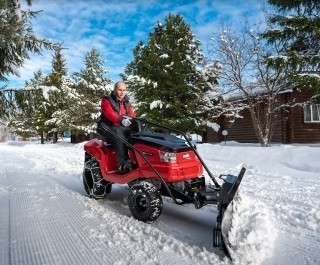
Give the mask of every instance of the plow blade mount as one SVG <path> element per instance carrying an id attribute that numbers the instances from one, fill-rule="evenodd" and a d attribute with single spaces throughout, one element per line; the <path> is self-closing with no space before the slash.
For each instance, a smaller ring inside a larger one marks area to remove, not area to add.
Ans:
<path id="1" fill-rule="evenodd" d="M 246 170 L 244 167 L 240 171 L 238 176 L 230 175 L 231 174 L 225 175 L 220 175 L 219 178 L 221 178 L 224 182 L 221 187 L 220 196 L 220 203 L 222 207 L 226 208 L 228 205 L 233 199 L 239 187 Z"/>

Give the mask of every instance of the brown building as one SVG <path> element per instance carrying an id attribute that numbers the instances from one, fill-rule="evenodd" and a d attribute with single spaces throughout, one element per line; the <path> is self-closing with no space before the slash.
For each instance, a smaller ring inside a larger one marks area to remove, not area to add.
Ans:
<path id="1" fill-rule="evenodd" d="M 289 107 L 280 111 L 277 120 L 271 142 L 284 143 L 282 144 L 303 143 L 320 143 L 320 104 L 316 104 L 297 104 L 293 107 Z M 233 123 L 229 123 L 226 117 L 223 116 L 214 122 L 221 126 L 218 132 L 215 132 L 212 128 L 208 128 L 206 138 L 207 142 L 220 142 L 226 140 L 231 141 L 231 140 L 243 143 L 258 143 L 258 139 L 255 133 L 249 110 L 244 110 L 240 113 L 243 118 L 236 119 Z M 295 103 L 303 103 L 308 101 L 313 94 L 310 92 L 305 92 L 301 93 L 297 91 L 285 93 L 278 95 L 278 101 L 284 103 L 291 101 L 295 98 Z M 225 139 L 221 132 L 225 130 L 229 133 L 228 134 Z"/>

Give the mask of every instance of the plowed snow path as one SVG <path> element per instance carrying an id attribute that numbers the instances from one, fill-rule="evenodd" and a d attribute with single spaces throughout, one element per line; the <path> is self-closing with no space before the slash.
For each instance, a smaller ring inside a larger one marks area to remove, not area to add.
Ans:
<path id="1" fill-rule="evenodd" d="M 7 265 L 27 264 L 32 265 L 55 264 L 91 264 L 225 264 L 230 262 L 222 260 L 220 251 L 214 252 L 207 251 L 204 246 L 210 248 L 211 244 L 211 233 L 216 213 L 203 212 L 195 217 L 191 215 L 185 215 L 184 211 L 189 210 L 194 211 L 193 207 L 182 207 L 176 211 L 175 205 L 167 202 L 163 215 L 165 220 L 168 215 L 169 224 L 163 221 L 158 221 L 153 224 L 144 224 L 133 219 L 126 206 L 126 186 L 115 186 L 110 200 L 98 201 L 90 199 L 85 196 L 80 178 L 82 166 L 82 159 L 78 161 L 64 153 L 60 156 L 50 155 L 50 150 L 45 148 L 43 152 L 30 149 L 20 152 L 19 148 L 13 146 L 11 150 L 0 150 L 0 178 L 1 232 L 0 265 Z M 83 152 L 74 148 L 70 148 L 69 154 Z M 182 226 L 177 230 L 169 225 L 178 225 Z M 195 224 L 192 231 L 188 233 L 191 224 Z M 198 237 L 192 237 L 198 230 Z M 70 171 L 66 172 L 66 167 L 70 167 Z M 207 241 L 202 240 L 207 237 Z"/>

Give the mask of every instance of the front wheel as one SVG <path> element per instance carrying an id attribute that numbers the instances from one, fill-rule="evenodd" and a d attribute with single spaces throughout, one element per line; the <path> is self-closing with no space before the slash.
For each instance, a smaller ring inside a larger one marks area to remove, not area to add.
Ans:
<path id="1" fill-rule="evenodd" d="M 163 205 L 162 198 L 160 194 L 156 188 L 153 184 L 147 181 L 142 181 L 130 187 L 128 194 L 128 205 L 133 217 L 141 221 L 146 222 L 151 222 L 157 219 L 160 215 L 162 211 Z"/>

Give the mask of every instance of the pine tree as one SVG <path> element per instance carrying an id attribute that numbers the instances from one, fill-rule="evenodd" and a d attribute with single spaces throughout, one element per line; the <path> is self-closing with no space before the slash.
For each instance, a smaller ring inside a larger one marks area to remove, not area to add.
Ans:
<path id="1" fill-rule="evenodd" d="M 53 57 L 52 62 L 52 70 L 47 77 L 45 83 L 56 87 L 60 89 L 61 89 L 63 81 L 63 77 L 67 75 L 66 59 L 64 57 L 62 53 L 62 49 L 64 49 L 60 46 L 58 46 Z"/>
<path id="2" fill-rule="evenodd" d="M 53 116 L 54 114 L 63 110 L 69 105 L 69 94 L 64 85 L 67 73 L 66 62 L 61 52 L 61 47 L 56 50 L 52 60 L 52 71 L 46 76 L 44 76 L 41 70 L 35 73 L 33 78 L 25 83 L 25 88 L 16 91 L 15 96 L 17 108 L 17 112 L 11 120 L 9 125 L 12 131 L 25 136 L 31 136 L 40 135 L 42 144 L 44 141 L 44 134 L 53 134 L 53 142 L 57 142 L 57 132 L 63 132 L 66 127 L 60 120 Z"/>
<path id="3" fill-rule="evenodd" d="M 65 129 L 63 125 L 58 123 L 54 118 L 52 121 L 52 117 L 55 112 L 65 109 L 69 103 L 69 99 L 68 94 L 63 88 L 63 84 L 67 74 L 66 60 L 62 53 L 62 48 L 60 45 L 55 51 L 52 61 L 52 71 L 46 77 L 44 81 L 44 85 L 49 87 L 53 87 L 56 89 L 51 90 L 49 96 L 46 112 L 45 114 L 47 118 L 46 125 L 51 128 L 49 131 L 53 133 L 53 143 L 57 142 L 57 137 L 58 131 L 63 132 Z"/>
<path id="4" fill-rule="evenodd" d="M 7 125 L 8 121 L 13 114 L 14 114 L 16 106 L 15 105 L 15 94 L 16 90 L 14 89 L 5 89 L 7 90 L 0 91 L 0 125 Z"/>
<path id="5" fill-rule="evenodd" d="M 319 0 L 300 0 L 296 1 L 286 0 L 269 0 L 268 2 L 276 9 L 277 13 L 270 16 L 268 21 L 270 27 L 262 36 L 267 40 L 269 44 L 279 44 L 278 55 L 269 57 L 269 63 L 277 68 L 284 68 L 289 66 L 288 76 L 291 83 L 306 87 L 319 87 L 320 83 L 320 4 Z"/>
<path id="6" fill-rule="evenodd" d="M 104 66 L 104 62 L 101 58 L 101 54 L 99 52 L 96 48 L 92 48 L 92 50 L 87 53 L 84 60 L 85 65 L 85 69 L 81 70 L 80 74 L 76 75 L 81 79 L 78 81 L 82 82 L 84 90 L 87 93 L 97 95 L 100 97 L 102 92 L 103 93 L 110 90 L 111 79 L 106 76 L 109 72 Z"/>
<path id="7" fill-rule="evenodd" d="M 46 115 L 48 103 L 48 91 L 43 90 L 43 85 L 45 78 L 41 70 L 37 71 L 39 72 L 34 73 L 34 77 L 28 82 L 26 82 L 26 87 L 23 89 L 17 90 L 15 94 L 15 103 L 17 107 L 17 110 L 15 114 L 10 120 L 9 127 L 11 131 L 25 137 L 36 136 L 40 135 L 43 144 L 43 134 L 49 130 L 45 123 L 47 120 L 47 115 Z"/>
<path id="8" fill-rule="evenodd" d="M 154 29 L 150 34 L 147 44 L 139 42 L 133 52 L 134 60 L 127 65 L 123 77 L 127 82 L 129 90 L 132 91 L 136 103 L 136 110 L 138 114 L 146 114 L 149 119 L 160 123 L 169 125 L 186 131 L 195 128 L 196 121 L 201 119 L 202 110 L 204 105 L 204 96 L 210 89 L 208 82 L 208 78 L 199 70 L 203 64 L 204 56 L 200 48 L 200 42 L 194 36 L 189 26 L 180 15 L 169 14 L 165 19 L 165 24 L 158 23 Z"/>
<path id="9" fill-rule="evenodd" d="M 101 58 L 101 54 L 94 48 L 87 53 L 84 60 L 85 68 L 78 73 L 74 73 L 73 78 L 73 83 L 72 87 L 74 96 L 72 100 L 72 105 L 69 105 L 70 115 L 72 112 L 72 119 L 74 122 L 72 126 L 74 132 L 83 132 L 87 133 L 94 132 L 96 128 L 96 121 L 100 112 L 100 100 L 102 96 L 109 94 L 112 89 L 111 79 L 107 77 L 108 70 L 104 66 L 104 62 Z"/>
<path id="10" fill-rule="evenodd" d="M 20 4 L 18 0 L 1 0 L 0 5 L 0 81 L 6 81 L 6 75 L 11 74 L 19 76 L 19 69 L 23 64 L 25 60 L 29 58 L 29 53 L 35 53 L 40 54 L 43 48 L 48 49 L 56 48 L 55 46 L 47 40 L 36 37 L 33 31 L 31 23 L 31 19 L 35 17 L 38 12 L 20 10 Z M 27 0 L 28 4 L 31 5 L 31 1 Z"/>

